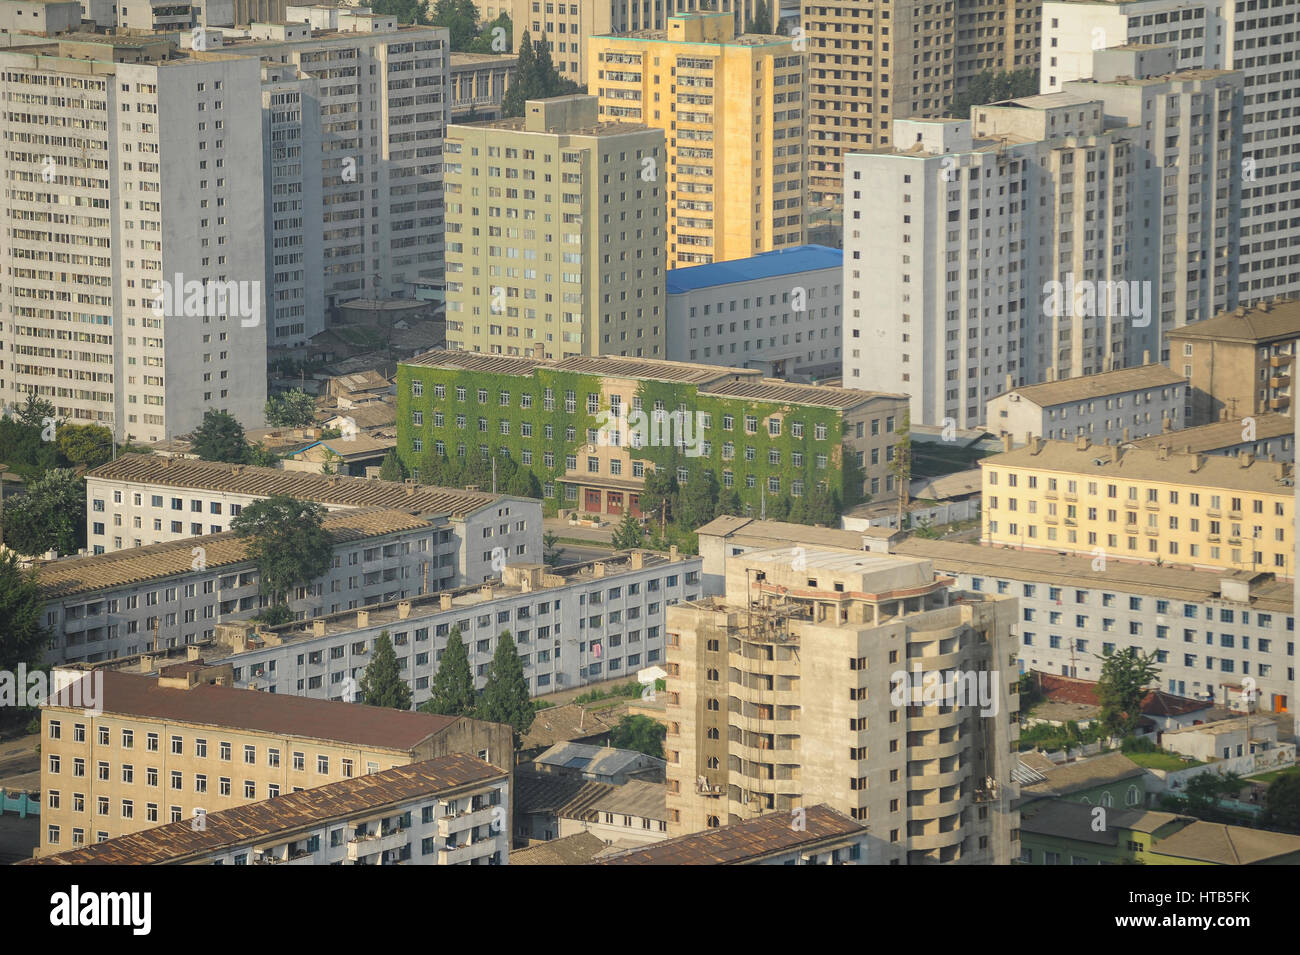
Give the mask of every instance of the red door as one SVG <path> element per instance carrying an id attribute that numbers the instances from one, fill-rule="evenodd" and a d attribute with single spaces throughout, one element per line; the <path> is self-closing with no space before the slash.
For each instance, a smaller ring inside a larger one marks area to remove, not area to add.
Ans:
<path id="1" fill-rule="evenodd" d="M 643 515 L 639 507 L 639 494 L 629 494 L 629 509 L 633 516 L 642 517 Z"/>
<path id="2" fill-rule="evenodd" d="M 623 512 L 623 493 L 612 491 L 607 493 L 607 510 L 610 515 L 621 515 Z"/>
<path id="3" fill-rule="evenodd" d="M 590 513 L 598 514 L 602 511 L 601 498 L 601 491 L 598 489 L 586 489 L 584 497 L 584 507 L 586 511 Z"/>

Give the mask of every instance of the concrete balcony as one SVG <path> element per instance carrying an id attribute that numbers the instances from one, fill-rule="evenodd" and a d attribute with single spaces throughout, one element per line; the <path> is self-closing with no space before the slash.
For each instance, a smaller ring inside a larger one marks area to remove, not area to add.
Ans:
<path id="1" fill-rule="evenodd" d="M 458 846 L 454 848 L 441 848 L 438 854 L 438 865 L 464 865 L 476 858 L 490 856 L 493 850 L 494 840 L 481 840 L 477 843 Z"/>
<path id="2" fill-rule="evenodd" d="M 375 833 L 350 840 L 347 844 L 347 860 L 354 862 L 359 858 L 391 850 L 399 849 L 409 841 L 409 832 L 405 829 L 396 829 L 386 834 Z"/>
<path id="3" fill-rule="evenodd" d="M 1288 367 L 1291 363 L 1294 356 L 1283 354 L 1270 356 L 1269 361 L 1269 366 L 1273 368 Z"/>
<path id="4" fill-rule="evenodd" d="M 924 745 L 909 746 L 908 755 L 910 759 L 940 759 L 958 755 L 965 749 L 969 748 L 970 742 L 959 738 L 947 742 Z"/>
<path id="5" fill-rule="evenodd" d="M 922 731 L 926 730 L 945 729 L 960 725 L 964 720 L 966 715 L 961 707 L 955 707 L 951 713 L 924 715 L 908 718 L 907 726 L 908 730 Z"/>
<path id="6" fill-rule="evenodd" d="M 464 810 L 454 815 L 441 816 L 437 819 L 436 826 L 438 835 L 444 838 L 451 835 L 455 832 L 462 832 L 483 825 L 490 825 L 493 820 L 493 809 L 496 807 L 486 806 L 480 809 L 471 811 Z"/>
<path id="7" fill-rule="evenodd" d="M 910 850 L 926 850 L 941 849 L 959 845 L 964 839 L 966 834 L 962 827 L 958 826 L 949 831 L 908 837 L 908 845 Z"/>
<path id="8" fill-rule="evenodd" d="M 964 797 L 953 800 L 921 805 L 908 806 L 909 819 L 916 821 L 942 819 L 957 815 L 967 807 L 969 801 Z"/>
<path id="9" fill-rule="evenodd" d="M 943 788 L 957 785 L 965 781 L 970 775 L 970 767 L 966 766 L 960 769 L 944 773 L 937 773 L 908 776 L 908 788 L 912 791 L 918 791 Z"/>

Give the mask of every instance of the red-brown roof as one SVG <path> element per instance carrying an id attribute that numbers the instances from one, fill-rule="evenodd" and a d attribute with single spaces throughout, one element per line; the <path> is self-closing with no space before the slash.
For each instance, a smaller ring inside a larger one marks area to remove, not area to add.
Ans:
<path id="1" fill-rule="evenodd" d="M 101 706 L 106 714 L 254 731 L 409 752 L 425 740 L 456 722 L 457 717 L 429 714 L 262 692 L 204 683 L 188 689 L 162 687 L 155 677 L 101 669 L 103 682 Z M 89 689 L 78 701 L 70 696 L 70 687 L 55 695 L 52 705 L 81 708 L 89 701 Z"/>
<path id="2" fill-rule="evenodd" d="M 1095 706 L 1101 705 L 1096 692 L 1097 682 L 1039 672 L 1038 679 L 1040 688 L 1048 701 L 1056 703 L 1074 703 Z M 1207 702 L 1176 696 L 1157 689 L 1148 690 L 1141 704 L 1141 712 L 1147 716 L 1179 716 L 1209 708 L 1211 704 Z"/>

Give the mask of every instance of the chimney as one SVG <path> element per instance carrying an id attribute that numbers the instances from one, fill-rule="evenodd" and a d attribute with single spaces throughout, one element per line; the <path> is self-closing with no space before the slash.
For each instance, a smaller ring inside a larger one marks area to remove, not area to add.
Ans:
<path id="1" fill-rule="evenodd" d="M 533 357 L 538 360 L 544 360 L 545 356 L 545 349 L 543 344 L 539 343 L 533 347 Z"/>
<path id="2" fill-rule="evenodd" d="M 1014 387 L 1014 377 L 1010 374 L 1005 375 L 1005 391 L 1010 392 Z"/>
<path id="3" fill-rule="evenodd" d="M 1008 432 L 1003 432 L 1002 434 L 1003 452 L 1010 452 L 1013 446 L 1012 435 Z"/>
<path id="4" fill-rule="evenodd" d="M 452 595 L 448 593 L 441 593 L 439 596 L 439 609 L 443 611 L 450 610 L 452 607 Z"/>
<path id="5" fill-rule="evenodd" d="M 643 555 L 641 551 L 633 551 L 630 555 L 630 560 L 629 565 L 631 569 L 638 570 L 643 568 Z"/>
<path id="6" fill-rule="evenodd" d="M 161 467 L 165 469 L 170 468 L 172 463 L 172 458 L 169 456 L 165 456 L 161 458 Z"/>
<path id="7" fill-rule="evenodd" d="M 1239 306 L 1235 311 L 1235 315 L 1238 317 L 1245 317 L 1247 313 L 1248 309 L 1244 306 Z"/>
<path id="8" fill-rule="evenodd" d="M 1144 350 L 1142 363 L 1144 367 L 1145 366 L 1150 364 L 1150 350 Z"/>
<path id="9" fill-rule="evenodd" d="M 200 660 L 201 647 L 193 644 L 186 645 L 186 659 L 191 662 Z"/>
<path id="10" fill-rule="evenodd" d="M 1040 436 L 1034 436 L 1031 440 L 1032 453 L 1036 455 L 1040 453 L 1045 446 L 1045 440 Z"/>
<path id="11" fill-rule="evenodd" d="M 598 561 L 593 563 L 592 567 L 593 577 L 598 578 L 604 578 L 606 568 L 603 562 Z"/>
<path id="12" fill-rule="evenodd" d="M 480 593 L 484 598 L 489 600 L 493 598 L 494 593 L 494 589 L 491 583 L 487 582 L 482 585 L 480 589 Z"/>
<path id="13" fill-rule="evenodd" d="M 1203 465 L 1205 460 L 1205 455 L 1199 453 L 1191 455 L 1192 461 L 1189 469 L 1191 473 L 1195 473 L 1199 471 Z"/>
<path id="14" fill-rule="evenodd" d="M 370 614 L 368 610 L 358 610 L 356 617 L 356 627 L 359 629 L 368 627 L 370 623 Z"/>
<path id="15" fill-rule="evenodd" d="M 414 482 L 408 480 L 405 489 L 407 497 L 413 497 L 416 489 Z"/>
<path id="16" fill-rule="evenodd" d="M 670 546 L 669 558 L 671 562 L 676 562 L 679 558 L 678 546 L 674 544 Z"/>
<path id="17" fill-rule="evenodd" d="M 1031 432 L 1025 432 L 1025 445 L 1032 448 L 1034 444 L 1035 439 L 1035 435 Z"/>
<path id="18" fill-rule="evenodd" d="M 1168 459 L 1168 453 L 1169 449 L 1167 445 L 1161 444 L 1156 446 L 1156 456 L 1158 461 L 1164 461 Z"/>
<path id="19" fill-rule="evenodd" d="M 321 618 L 315 618 L 312 622 L 314 636 L 326 636 L 326 621 Z"/>
<path id="20" fill-rule="evenodd" d="M 1225 406 L 1220 412 L 1220 418 L 1219 420 L 1224 422 L 1228 421 L 1228 411 Z"/>
<path id="21" fill-rule="evenodd" d="M 1238 456 L 1239 460 L 1239 466 L 1243 468 L 1248 468 L 1254 463 L 1254 456 L 1252 453 L 1245 451 L 1241 451 Z"/>
<path id="22" fill-rule="evenodd" d="M 1172 420 L 1167 415 L 1162 418 L 1162 433 L 1170 433 L 1173 429 Z"/>
<path id="23" fill-rule="evenodd" d="M 1126 427 L 1122 429 L 1122 441 L 1126 443 L 1130 441 L 1130 429 Z"/>
<path id="24" fill-rule="evenodd" d="M 1080 435 L 1076 436 L 1076 442 L 1075 444 L 1076 450 L 1085 451 L 1090 447 L 1090 439 L 1085 435 Z"/>
<path id="25" fill-rule="evenodd" d="M 235 464 L 231 466 L 231 472 L 232 476 L 236 476 L 241 474 L 243 470 L 243 465 Z"/>
<path id="26" fill-rule="evenodd" d="M 411 600 L 403 600 L 399 601 L 397 609 L 398 619 L 404 620 L 409 618 L 411 610 Z"/>

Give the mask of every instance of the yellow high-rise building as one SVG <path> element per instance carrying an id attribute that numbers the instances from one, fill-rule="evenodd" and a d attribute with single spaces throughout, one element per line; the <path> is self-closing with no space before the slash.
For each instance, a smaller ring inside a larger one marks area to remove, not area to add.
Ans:
<path id="1" fill-rule="evenodd" d="M 668 268 L 746 258 L 762 252 L 802 245 L 806 234 L 804 203 L 806 176 L 804 145 L 807 110 L 804 53 L 795 51 L 792 38 L 770 35 L 736 34 L 731 12 L 669 15 L 665 30 L 642 30 L 626 34 L 592 36 L 588 42 L 588 91 L 598 96 L 602 120 L 638 122 L 664 130 L 667 141 L 667 168 L 653 171 L 668 189 Z"/>

